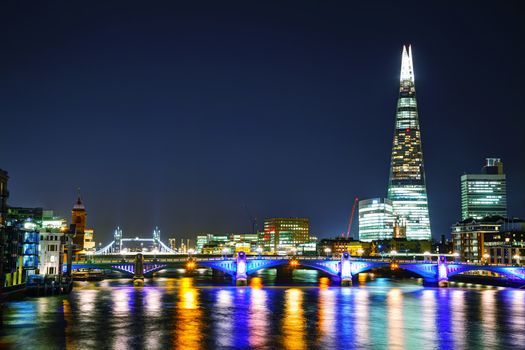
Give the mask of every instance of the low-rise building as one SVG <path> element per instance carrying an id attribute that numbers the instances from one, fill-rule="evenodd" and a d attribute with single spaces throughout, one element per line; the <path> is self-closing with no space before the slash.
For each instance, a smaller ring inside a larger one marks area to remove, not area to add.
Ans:
<path id="1" fill-rule="evenodd" d="M 469 262 L 478 262 L 476 263 L 487 262 L 489 255 L 489 253 L 485 251 L 485 238 L 487 234 L 499 233 L 501 226 L 506 222 L 505 218 L 498 216 L 491 216 L 481 219 L 476 219 L 470 218 L 458 222 L 452 226 L 452 236 L 454 249 L 454 253 L 458 254 L 461 260 Z"/>
<path id="2" fill-rule="evenodd" d="M 318 254 L 322 256 L 323 255 L 340 255 L 345 252 L 349 252 L 353 256 L 364 256 L 369 254 L 371 245 L 370 242 L 363 242 L 355 240 L 348 238 L 339 237 L 334 239 L 323 239 L 319 242 L 318 247 Z"/>

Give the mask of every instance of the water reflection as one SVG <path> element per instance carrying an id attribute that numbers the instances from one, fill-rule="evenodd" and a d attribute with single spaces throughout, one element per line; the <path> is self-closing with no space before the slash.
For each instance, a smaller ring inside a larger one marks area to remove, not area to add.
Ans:
<path id="1" fill-rule="evenodd" d="M 216 345 L 224 347 L 228 347 L 233 345 L 232 334 L 234 324 L 233 315 L 233 297 L 231 289 L 218 290 L 216 303 L 212 313 L 216 326 L 217 338 Z"/>
<path id="2" fill-rule="evenodd" d="M 518 291 L 514 290 L 509 293 L 510 294 L 511 304 L 510 310 L 512 315 L 509 321 L 511 328 L 513 331 L 511 337 L 510 335 L 511 342 L 514 348 L 519 348 L 525 346 L 525 295 L 522 290 Z"/>
<path id="3" fill-rule="evenodd" d="M 131 325 L 131 320 L 129 316 L 130 306 L 130 294 L 133 289 L 129 286 L 124 288 L 119 288 L 114 291 L 113 306 L 113 318 L 112 316 L 113 323 L 112 327 L 114 331 L 112 336 L 113 344 L 113 349 L 127 349 L 131 347 L 130 341 L 133 340 L 130 333 Z"/>
<path id="4" fill-rule="evenodd" d="M 269 322 L 268 318 L 269 310 L 269 305 L 267 305 L 268 293 L 262 289 L 257 288 L 251 290 L 251 294 L 249 312 L 249 317 L 248 321 L 249 325 L 249 346 L 261 349 L 266 346 L 268 340 L 269 328 Z"/>
<path id="5" fill-rule="evenodd" d="M 311 348 L 334 349 L 350 348 L 363 349 L 476 349 L 523 348 L 525 341 L 525 291 L 508 289 L 448 289 L 424 288 L 409 281 L 391 281 L 380 277 L 355 287 L 343 288 L 328 285 L 293 287 L 264 287 L 260 281 L 243 288 L 232 287 L 194 286 L 194 278 L 162 278 L 148 281 L 143 288 L 133 288 L 127 280 L 110 280 L 99 283 L 82 283 L 71 295 L 35 298 L 7 303 L 3 314 L 4 326 L 0 330 L 0 348 L 129 349 L 133 348 L 162 349 L 176 348 L 185 349 L 203 348 L 246 349 L 300 349 Z"/>
<path id="6" fill-rule="evenodd" d="M 335 289 L 322 289 L 319 293 L 318 316 L 318 325 L 320 337 L 320 345 L 326 348 L 330 348 L 334 347 L 334 342 L 336 337 L 335 330 L 336 324 L 338 320 L 336 313 Z"/>
<path id="7" fill-rule="evenodd" d="M 356 339 L 358 348 L 364 347 L 364 345 L 369 343 L 369 292 L 365 289 L 361 288 L 355 291 L 355 299 L 353 305 L 355 309 L 355 316 L 354 320 L 355 324 Z"/>
<path id="8" fill-rule="evenodd" d="M 417 314 L 415 321 L 422 323 L 423 332 L 422 336 L 424 341 L 422 345 L 424 345 L 424 348 L 431 348 L 435 344 L 436 324 L 436 309 L 437 305 L 436 298 L 436 290 L 432 289 L 424 289 L 421 294 L 421 308 L 417 308 L 416 311 L 417 312 L 421 311 L 422 318 L 420 320 Z"/>
<path id="9" fill-rule="evenodd" d="M 480 311 L 482 323 L 481 325 L 483 330 L 482 337 L 482 342 L 485 344 L 489 344 L 496 347 L 497 345 L 497 326 L 498 324 L 496 316 L 497 309 L 496 290 L 486 290 L 481 293 L 481 304 Z"/>
<path id="10" fill-rule="evenodd" d="M 178 294 L 179 298 L 176 309 L 174 310 L 175 316 L 175 333 L 173 337 L 173 342 L 172 347 L 176 349 L 196 349 L 200 347 L 203 336 L 202 311 L 199 307 L 199 292 L 192 284 L 192 280 L 189 278 L 182 278 Z"/>
<path id="11" fill-rule="evenodd" d="M 285 295 L 285 315 L 283 321 L 283 344 L 285 349 L 305 349 L 306 347 L 304 339 L 305 327 L 305 322 L 303 314 L 303 307 L 302 303 L 303 299 L 303 290 L 296 288 L 286 290 Z"/>
<path id="12" fill-rule="evenodd" d="M 398 288 L 394 288 L 389 291 L 387 296 L 388 316 L 388 341 L 389 349 L 404 349 L 404 341 L 403 308 L 403 295 L 402 291 Z"/>
<path id="13" fill-rule="evenodd" d="M 454 349 L 464 349 L 466 345 L 465 332 L 466 334 L 465 324 L 466 318 L 465 311 L 466 313 L 465 304 L 465 295 L 463 290 L 451 290 L 450 293 L 451 299 L 450 308 L 450 312 L 452 315 L 452 327 L 454 331 L 453 335 Z"/>

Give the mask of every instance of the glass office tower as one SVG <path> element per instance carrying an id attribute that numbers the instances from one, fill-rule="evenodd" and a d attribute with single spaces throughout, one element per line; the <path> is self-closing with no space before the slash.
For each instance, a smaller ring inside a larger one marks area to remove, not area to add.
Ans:
<path id="1" fill-rule="evenodd" d="M 406 233 L 407 239 L 431 239 L 431 234 L 422 150 L 421 135 L 418 116 L 411 46 L 403 46 L 400 80 L 400 92 L 398 100 L 391 160 L 390 176 L 388 190 L 388 197 L 392 202 L 395 216 L 406 222 Z"/>
<path id="2" fill-rule="evenodd" d="M 359 241 L 367 241 L 391 239 L 393 237 L 394 227 L 394 219 L 392 203 L 389 199 L 381 198 L 373 198 L 359 201 Z"/>
<path id="3" fill-rule="evenodd" d="M 488 216 L 498 216 L 507 217 L 507 206 L 506 177 L 503 171 L 503 164 L 499 158 L 487 158 L 485 166 L 482 169 L 482 174 L 465 174 L 461 176 L 461 191 L 462 221 L 468 218 L 481 219 Z"/>

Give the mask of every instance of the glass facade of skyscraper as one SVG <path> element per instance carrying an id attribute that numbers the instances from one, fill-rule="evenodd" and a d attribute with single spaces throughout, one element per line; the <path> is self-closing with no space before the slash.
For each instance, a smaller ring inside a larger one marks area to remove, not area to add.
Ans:
<path id="1" fill-rule="evenodd" d="M 285 253 L 295 248 L 300 244 L 306 243 L 310 241 L 309 228 L 309 218 L 269 218 L 264 221 L 264 234 L 262 242 L 263 248 L 267 251 L 274 253 Z"/>
<path id="2" fill-rule="evenodd" d="M 481 219 L 488 216 L 498 216 L 507 217 L 506 175 L 503 172 L 503 165 L 500 159 L 496 158 L 488 158 L 486 164 L 482 170 L 482 174 L 466 174 L 461 176 L 461 193 L 462 221 L 468 218 Z"/>
<path id="3" fill-rule="evenodd" d="M 394 219 L 392 202 L 388 199 L 378 198 L 368 199 L 359 201 L 359 241 L 366 241 L 390 239 L 393 237 L 393 233 Z"/>
<path id="4" fill-rule="evenodd" d="M 424 167 L 420 127 L 419 125 L 411 47 L 403 47 L 400 80 L 400 91 L 397 108 L 394 137 L 391 158 L 391 165 L 388 192 L 388 197 L 393 203 L 394 215 L 406 223 L 406 233 L 407 239 L 430 239 L 431 235 Z"/>

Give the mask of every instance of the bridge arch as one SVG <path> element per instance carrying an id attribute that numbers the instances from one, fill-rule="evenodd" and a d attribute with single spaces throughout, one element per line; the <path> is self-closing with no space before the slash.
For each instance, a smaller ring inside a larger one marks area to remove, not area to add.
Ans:
<path id="1" fill-rule="evenodd" d="M 496 273 L 516 280 L 520 280 L 525 284 L 525 268 L 521 267 L 502 266 L 480 265 L 453 264 L 452 264 L 448 264 L 448 275 L 449 277 L 461 274 L 465 272 L 474 271 L 484 271 Z"/>

